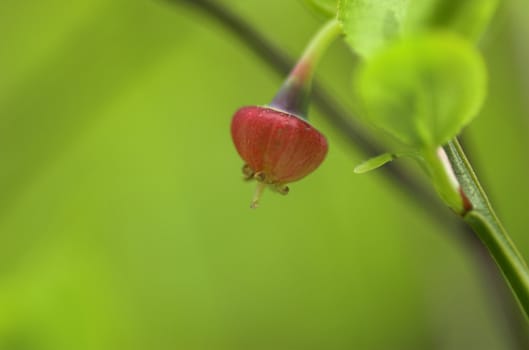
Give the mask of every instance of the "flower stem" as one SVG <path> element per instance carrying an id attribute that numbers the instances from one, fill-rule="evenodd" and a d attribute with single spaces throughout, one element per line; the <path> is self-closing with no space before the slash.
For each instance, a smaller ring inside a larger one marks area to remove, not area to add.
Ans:
<path id="1" fill-rule="evenodd" d="M 323 54 L 325 53 L 331 44 L 342 32 L 340 23 L 336 19 L 332 19 L 325 24 L 316 34 L 309 43 L 304 52 L 294 67 L 289 74 L 279 91 L 271 102 L 270 107 L 291 113 L 303 118 L 307 120 L 307 115 L 311 91 L 312 79 L 318 63 Z"/>
<path id="2" fill-rule="evenodd" d="M 458 180 L 462 187 L 463 191 L 472 205 L 472 210 L 468 211 L 463 217 L 465 221 L 476 233 L 487 248 L 509 284 L 526 316 L 529 318 L 529 268 L 496 215 L 474 171 L 457 139 L 453 139 L 445 146 L 445 150 Z"/>

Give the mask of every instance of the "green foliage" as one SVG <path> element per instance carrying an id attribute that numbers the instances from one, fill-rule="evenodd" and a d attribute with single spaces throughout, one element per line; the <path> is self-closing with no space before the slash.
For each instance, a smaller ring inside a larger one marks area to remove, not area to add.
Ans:
<path id="1" fill-rule="evenodd" d="M 497 6 L 497 0 L 384 0 L 341 0 L 338 9 L 338 17 L 342 23 L 347 42 L 355 52 L 364 57 L 369 57 L 396 38 L 434 29 L 441 29 L 455 32 L 472 40 L 478 39 L 488 23 Z"/>
<path id="2" fill-rule="evenodd" d="M 391 134 L 408 146 L 416 148 L 431 148 L 443 144 L 458 134 L 462 128 L 475 117 L 484 99 L 486 82 L 486 72 L 484 62 L 478 53 L 465 41 L 453 35 L 445 33 L 432 33 L 399 41 L 376 55 L 359 70 L 356 81 L 356 87 L 366 110 L 368 121 Z"/>
<path id="3" fill-rule="evenodd" d="M 369 159 L 356 166 L 354 170 L 355 173 L 360 174 L 366 173 L 376 169 L 391 161 L 395 158 L 394 154 L 390 153 L 385 153 L 378 156 Z"/>
<path id="4" fill-rule="evenodd" d="M 406 19 L 406 32 L 412 32 L 424 29 L 441 29 L 453 31 L 473 41 L 479 39 L 494 14 L 498 4 L 498 0 L 410 0 L 408 10 L 409 14 Z"/>
<path id="5" fill-rule="evenodd" d="M 338 17 L 342 24 L 346 36 L 346 40 L 353 50 L 362 56 L 369 56 L 388 42 L 399 36 L 403 22 L 405 18 L 407 9 L 407 0 L 343 0 L 339 2 Z"/>
<path id="6" fill-rule="evenodd" d="M 303 1 L 318 12 L 319 12 L 327 16 L 332 17 L 336 15 L 338 4 L 338 0 L 303 0 Z"/>

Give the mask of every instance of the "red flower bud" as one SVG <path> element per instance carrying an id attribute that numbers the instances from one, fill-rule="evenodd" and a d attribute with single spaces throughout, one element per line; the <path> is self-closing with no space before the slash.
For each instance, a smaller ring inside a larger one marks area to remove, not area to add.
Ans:
<path id="1" fill-rule="evenodd" d="M 268 185 L 282 194 L 289 193 L 286 184 L 300 179 L 306 176 L 317 168 L 325 158 L 328 148 L 327 142 L 324 136 L 307 122 L 293 114 L 267 107 L 250 106 L 239 109 L 232 119 L 231 130 L 233 141 L 240 156 L 246 163 L 242 170 L 247 180 L 255 179 L 259 182 L 255 197 L 251 207 L 255 207 L 264 187 Z"/>

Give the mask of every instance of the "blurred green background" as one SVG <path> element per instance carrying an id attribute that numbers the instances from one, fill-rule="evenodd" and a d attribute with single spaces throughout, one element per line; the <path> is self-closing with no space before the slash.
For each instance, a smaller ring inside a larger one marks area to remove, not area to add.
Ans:
<path id="1" fill-rule="evenodd" d="M 268 66 L 215 22 L 188 7 L 172 5 L 160 0 L 31 0 L 23 1 L 5 0 L 0 2 L 0 349 L 183 349 L 187 350 L 256 349 L 510 349 L 515 344 L 504 313 L 500 312 L 477 262 L 452 234 L 453 224 L 441 227 L 380 173 L 356 176 L 352 168 L 363 158 L 314 110 L 311 121 L 330 139 L 330 154 L 320 169 L 303 181 L 292 185 L 287 198 L 266 192 L 259 210 L 247 209 L 254 187 L 241 181 L 241 164 L 228 135 L 231 115 L 241 105 L 268 103 L 282 80 Z M 529 258 L 529 68 L 529 4 L 523 0 L 504 1 L 482 44 L 490 72 L 489 97 L 482 113 L 466 132 L 466 141 L 473 160 L 505 224 L 524 256 Z M 298 54 L 322 21 L 298 0 L 224 0 L 225 5 L 242 15 L 288 52 Z M 353 58 L 344 44 L 338 44 L 328 53 L 318 74 L 337 97 L 348 106 Z"/>

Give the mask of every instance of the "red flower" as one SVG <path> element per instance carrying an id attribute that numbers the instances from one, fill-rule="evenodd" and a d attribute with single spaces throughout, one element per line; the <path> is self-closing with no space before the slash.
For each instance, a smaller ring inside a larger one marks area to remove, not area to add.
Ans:
<path id="1" fill-rule="evenodd" d="M 239 109 L 234 115 L 231 126 L 231 131 L 234 144 L 241 158 L 246 162 L 243 171 L 247 179 L 256 179 L 260 184 L 251 207 L 255 207 L 265 185 L 269 185 L 276 190 L 285 195 L 288 191 L 287 183 L 296 181 L 306 176 L 317 168 L 325 158 L 328 148 L 327 141 L 323 135 L 304 120 L 292 114 L 267 107 L 250 106 Z"/>

